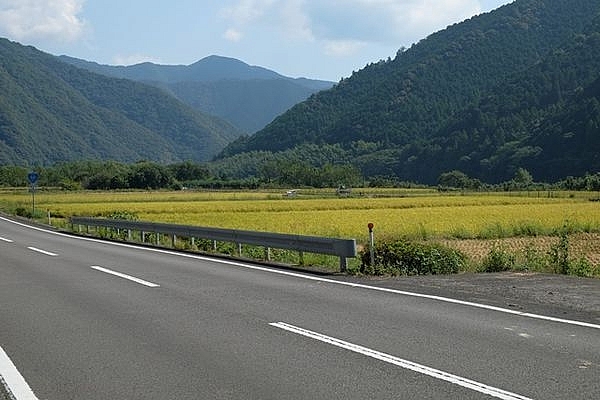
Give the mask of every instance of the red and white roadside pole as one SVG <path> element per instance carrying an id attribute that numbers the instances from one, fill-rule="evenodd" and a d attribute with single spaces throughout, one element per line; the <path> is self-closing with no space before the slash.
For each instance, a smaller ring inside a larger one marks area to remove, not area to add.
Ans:
<path id="1" fill-rule="evenodd" d="M 375 262 L 374 251 L 374 235 L 373 231 L 374 225 L 373 223 L 368 223 L 369 235 L 369 240 L 370 258 L 371 266 L 374 266 Z"/>

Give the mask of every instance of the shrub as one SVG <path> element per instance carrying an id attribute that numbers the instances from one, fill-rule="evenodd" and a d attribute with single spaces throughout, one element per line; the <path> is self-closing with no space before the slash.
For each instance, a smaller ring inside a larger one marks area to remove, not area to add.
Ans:
<path id="1" fill-rule="evenodd" d="M 360 253 L 361 263 L 360 272 L 364 274 L 373 275 L 428 275 L 458 273 L 466 265 L 466 256 L 458 251 L 442 245 L 413 242 L 405 240 L 399 240 L 392 242 L 379 242 L 374 249 L 374 265 L 371 264 L 370 250 L 368 246 Z"/>
<path id="2" fill-rule="evenodd" d="M 570 262 L 569 265 L 568 274 L 581 277 L 592 277 L 595 275 L 594 271 L 594 267 L 587 259 L 583 258 L 583 257 L 575 261 Z"/>
<path id="3" fill-rule="evenodd" d="M 136 221 L 139 219 L 136 213 L 124 210 L 115 210 L 117 211 L 113 211 L 106 213 L 105 213 L 104 217 L 111 219 L 121 220 Z"/>
<path id="4" fill-rule="evenodd" d="M 522 264 L 516 267 L 517 270 L 525 271 L 548 272 L 548 268 L 549 260 L 546 254 L 537 250 L 533 245 L 529 245 L 523 250 Z"/>
<path id="5" fill-rule="evenodd" d="M 32 209 L 20 206 L 15 209 L 15 213 L 18 217 L 19 216 L 27 218 L 32 218 L 33 214 L 32 213 Z"/>
<path id="6" fill-rule="evenodd" d="M 550 261 L 554 268 L 555 272 L 562 274 L 567 274 L 569 271 L 569 245 L 568 230 L 564 229 L 559 232 L 559 242 L 551 247 L 549 253 Z"/>
<path id="7" fill-rule="evenodd" d="M 482 266 L 482 272 L 500 272 L 512 270 L 515 266 L 516 262 L 516 258 L 514 254 L 512 254 L 501 248 L 493 248 L 488 255 L 483 261 Z"/>

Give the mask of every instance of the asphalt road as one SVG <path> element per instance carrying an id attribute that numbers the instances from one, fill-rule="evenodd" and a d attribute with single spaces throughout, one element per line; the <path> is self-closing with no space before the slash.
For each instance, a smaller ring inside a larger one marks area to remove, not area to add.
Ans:
<path id="1" fill-rule="evenodd" d="M 0 217 L 0 345 L 11 362 L 0 360 L 0 374 L 6 379 L 11 363 L 34 394 L 14 394 L 17 399 L 33 398 L 53 400 L 84 399 L 486 399 L 600 399 L 600 326 L 547 320 L 540 316 L 520 315 L 489 307 L 472 305 L 334 281 L 335 277 L 323 278 L 248 264 L 173 253 L 66 236 L 17 224 Z"/>

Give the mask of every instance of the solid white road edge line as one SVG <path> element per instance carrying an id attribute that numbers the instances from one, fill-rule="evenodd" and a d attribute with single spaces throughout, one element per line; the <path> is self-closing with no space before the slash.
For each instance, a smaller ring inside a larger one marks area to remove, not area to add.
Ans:
<path id="1" fill-rule="evenodd" d="M 109 274 L 129 280 L 145 286 L 154 288 L 156 287 L 160 287 L 160 285 L 150 282 L 128 275 L 115 271 L 105 268 L 98 266 L 91 266 L 92 269 Z"/>
<path id="2" fill-rule="evenodd" d="M 240 262 L 211 258 L 204 256 L 182 253 L 161 249 L 156 249 L 138 246 L 131 244 L 110 242 L 92 238 L 75 236 L 27 225 L 0 216 L 1 220 L 31 229 L 51 234 L 79 240 L 94 242 L 109 245 L 178 256 L 181 257 L 195 259 L 236 266 L 254 270 L 259 270 L 265 272 L 294 277 L 302 279 L 358 288 L 396 294 L 405 296 L 422 298 L 493 311 L 529 318 L 583 327 L 595 329 L 600 329 L 600 325 L 574 320 L 565 319 L 530 313 L 477 303 L 465 301 L 444 297 L 413 292 L 404 291 L 335 280 L 286 271 L 279 270 L 247 264 Z"/>
<path id="3" fill-rule="evenodd" d="M 17 400 L 38 400 L 38 399 L 29 386 L 14 364 L 5 352 L 0 345 L 0 385 L 4 384 L 10 395 L 11 395 Z"/>
<path id="4" fill-rule="evenodd" d="M 283 322 L 269 323 L 269 325 L 303 336 L 376 359 L 425 375 L 438 379 L 503 400 L 532 400 L 529 398 L 468 379 L 410 361 L 406 360 L 384 353 L 315 332 L 298 327 Z"/>
<path id="5" fill-rule="evenodd" d="M 13 243 L 13 240 L 2 237 L 0 237 L 0 241 L 6 242 L 9 243 Z"/>
<path id="6" fill-rule="evenodd" d="M 30 250 L 46 255 L 54 257 L 58 256 L 58 254 L 44 250 L 35 247 L 29 246 L 31 247 L 26 247 Z"/>

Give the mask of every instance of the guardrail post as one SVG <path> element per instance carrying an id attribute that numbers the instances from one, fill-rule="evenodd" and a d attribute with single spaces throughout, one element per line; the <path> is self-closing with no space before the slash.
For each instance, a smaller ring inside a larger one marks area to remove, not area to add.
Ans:
<path id="1" fill-rule="evenodd" d="M 342 257 L 344 256 L 340 257 L 340 272 L 345 273 L 347 270 L 347 261 L 346 257 Z"/>

